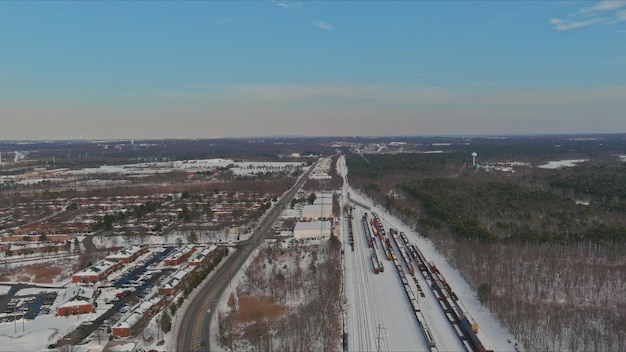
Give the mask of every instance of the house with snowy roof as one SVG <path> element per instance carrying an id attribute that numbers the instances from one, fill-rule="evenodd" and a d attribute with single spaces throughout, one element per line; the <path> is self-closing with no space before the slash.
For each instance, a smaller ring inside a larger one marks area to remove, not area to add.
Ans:
<path id="1" fill-rule="evenodd" d="M 151 296 L 135 305 L 129 309 L 112 328 L 112 334 L 117 337 L 128 337 L 139 332 L 146 323 L 160 310 L 163 305 L 162 297 L 158 295 L 151 295 Z"/>
<path id="2" fill-rule="evenodd" d="M 108 275 L 115 271 L 120 269 L 124 264 L 121 262 L 115 262 L 104 259 L 97 262 L 91 266 L 72 275 L 72 283 L 87 283 L 89 282 L 94 283 L 106 279 Z"/>
<path id="3" fill-rule="evenodd" d="M 208 262 L 213 257 L 212 253 L 217 249 L 217 245 L 211 245 L 210 247 L 206 247 L 194 253 L 192 257 L 189 260 L 189 265 L 194 266 L 202 266 Z"/>
<path id="4" fill-rule="evenodd" d="M 68 286 L 61 302 L 57 307 L 57 314 L 63 316 L 63 315 L 78 314 L 91 313 L 94 309 L 93 305 L 97 294 L 97 287 L 89 287 L 77 285 L 73 285 L 69 287 Z"/>
<path id="5" fill-rule="evenodd" d="M 176 265 L 180 264 L 184 262 L 193 254 L 196 249 L 196 246 L 192 244 L 188 244 L 180 248 L 179 248 L 173 252 L 164 259 L 164 265 Z"/>
<path id="6" fill-rule="evenodd" d="M 178 270 L 171 275 L 162 285 L 159 289 L 159 293 L 167 295 L 174 295 L 180 291 L 185 284 L 191 277 L 197 266 L 185 265 L 184 267 Z"/>
<path id="7" fill-rule="evenodd" d="M 132 262 L 140 256 L 148 251 L 148 247 L 146 246 L 133 245 L 122 249 L 117 252 L 107 256 L 105 259 L 112 261 L 119 261 L 125 264 Z"/>

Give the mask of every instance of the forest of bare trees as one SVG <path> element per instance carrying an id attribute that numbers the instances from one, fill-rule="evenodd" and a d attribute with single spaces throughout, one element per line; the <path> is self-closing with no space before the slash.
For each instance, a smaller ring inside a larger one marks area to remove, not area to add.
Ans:
<path id="1" fill-rule="evenodd" d="M 476 290 L 483 282 L 491 286 L 491 293 L 485 297 L 485 305 L 498 316 L 501 321 L 525 346 L 528 351 L 624 351 L 626 344 L 626 280 L 626 258 L 623 254 L 626 249 L 625 245 L 611 246 L 582 243 L 574 245 L 548 244 L 506 244 L 458 242 L 446 234 L 440 233 L 429 236 L 438 249 Z"/>
<path id="2" fill-rule="evenodd" d="M 338 351 L 341 345 L 340 295 L 341 285 L 341 258 L 339 241 L 335 238 L 318 246 L 283 245 L 279 243 L 265 247 L 247 269 L 244 278 L 237 287 L 236 294 L 231 294 L 228 303 L 228 310 L 219 313 L 219 332 L 217 339 L 224 348 L 233 351 L 251 348 L 256 350 L 277 351 Z"/>

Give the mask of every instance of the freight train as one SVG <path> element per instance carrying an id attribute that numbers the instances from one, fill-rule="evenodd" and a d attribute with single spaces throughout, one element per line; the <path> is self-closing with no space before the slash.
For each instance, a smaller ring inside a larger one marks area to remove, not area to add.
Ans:
<path id="1" fill-rule="evenodd" d="M 465 346 L 469 347 L 468 351 L 477 352 L 494 352 L 487 350 L 477 334 L 478 330 L 478 325 L 467 311 L 441 273 L 433 262 L 427 263 L 424 257 L 417 247 L 408 240 L 404 233 L 399 233 L 404 245 L 408 248 L 412 258 L 417 264 L 425 279 L 430 283 L 432 291 L 439 302 L 442 309 L 452 324 L 455 325 Z M 396 241 L 396 237 L 392 236 Z"/>
<path id="2" fill-rule="evenodd" d="M 354 242 L 353 227 L 352 223 L 353 215 L 352 216 L 353 211 L 353 207 L 346 207 L 348 208 L 348 212 L 349 222 L 348 220 L 349 228 L 349 242 L 351 247 L 351 251 L 354 252 Z"/>

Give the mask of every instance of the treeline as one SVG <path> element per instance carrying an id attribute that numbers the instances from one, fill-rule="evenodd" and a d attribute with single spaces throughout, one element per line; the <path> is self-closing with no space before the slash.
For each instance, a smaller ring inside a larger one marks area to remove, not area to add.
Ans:
<path id="1" fill-rule="evenodd" d="M 468 160 L 468 153 L 456 152 L 436 154 L 397 154 L 393 155 L 379 154 L 351 154 L 346 157 L 346 161 L 349 171 L 349 177 L 351 182 L 357 182 L 362 179 L 376 180 L 384 176 L 397 172 L 418 172 L 423 175 L 435 175 L 439 174 L 441 169 L 448 165 L 461 165 Z"/>
<path id="2" fill-rule="evenodd" d="M 465 240 L 486 242 L 503 241 L 508 242 L 553 243 L 569 243 L 579 241 L 588 241 L 596 243 L 626 241 L 626 229 L 622 220 L 618 217 L 606 213 L 605 209 L 595 206 L 576 204 L 574 199 L 564 197 L 554 192 L 527 189 L 512 183 L 488 182 L 484 184 L 445 179 L 428 179 L 418 180 L 411 184 L 398 186 L 406 195 L 418 199 L 426 212 L 416 221 L 420 231 L 427 233 L 436 221 L 447 224 L 454 234 Z"/>
<path id="3" fill-rule="evenodd" d="M 624 166 L 582 166 L 561 170 L 547 170 L 529 167 L 515 176 L 469 168 L 459 152 L 439 154 L 361 155 L 354 154 L 347 157 L 350 183 L 369 193 L 381 204 L 393 211 L 426 236 L 431 231 L 446 225 L 460 240 L 487 242 L 570 243 L 580 241 L 589 241 L 595 243 L 612 243 L 626 241 L 626 176 Z"/>

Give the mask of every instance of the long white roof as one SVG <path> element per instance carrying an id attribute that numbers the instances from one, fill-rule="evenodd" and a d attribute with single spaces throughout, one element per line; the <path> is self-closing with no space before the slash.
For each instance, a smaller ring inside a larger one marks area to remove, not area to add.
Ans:
<path id="1" fill-rule="evenodd" d="M 309 222 L 297 222 L 294 228 L 294 231 L 303 230 L 329 230 L 331 229 L 331 225 L 330 221 L 311 221 Z"/>

